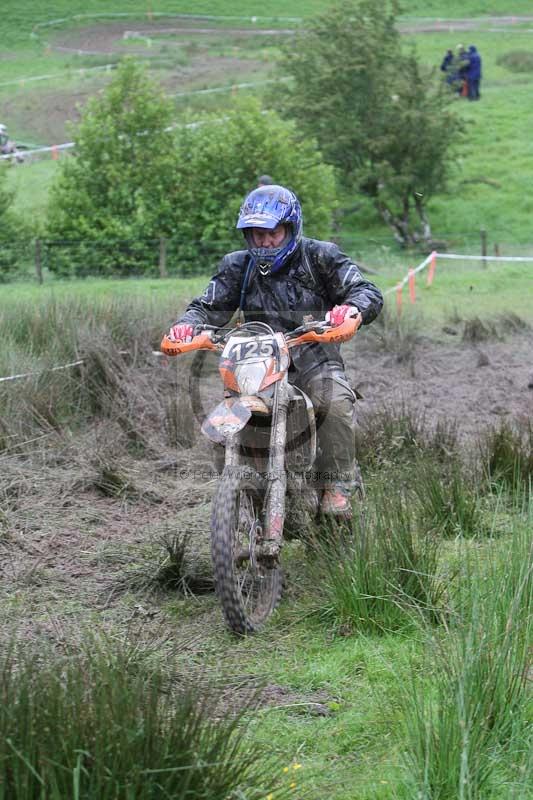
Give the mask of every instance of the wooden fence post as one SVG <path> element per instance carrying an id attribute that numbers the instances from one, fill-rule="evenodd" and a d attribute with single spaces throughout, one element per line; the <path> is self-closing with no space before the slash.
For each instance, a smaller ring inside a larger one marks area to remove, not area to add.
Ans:
<path id="1" fill-rule="evenodd" d="M 485 269 L 487 266 L 486 255 L 487 257 L 487 233 L 485 229 L 480 229 L 481 245 L 481 254 L 483 259 L 482 264 Z"/>
<path id="2" fill-rule="evenodd" d="M 41 284 L 43 283 L 42 267 L 41 250 L 41 239 L 36 237 L 35 242 L 35 270 L 38 283 Z"/>
<path id="3" fill-rule="evenodd" d="M 159 272 L 161 278 L 167 278 L 168 274 L 166 265 L 167 245 L 167 239 L 164 237 L 160 237 L 159 242 Z"/>

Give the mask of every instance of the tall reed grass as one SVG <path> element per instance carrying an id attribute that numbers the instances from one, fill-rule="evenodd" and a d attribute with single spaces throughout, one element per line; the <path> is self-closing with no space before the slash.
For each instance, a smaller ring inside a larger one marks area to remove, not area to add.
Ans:
<path id="1" fill-rule="evenodd" d="M 488 552 L 464 551 L 462 576 L 455 597 L 455 608 L 447 635 L 434 640 L 434 660 L 428 671 L 429 679 L 415 681 L 407 703 L 407 766 L 413 778 L 412 795 L 425 800 L 486 800 L 490 798 L 527 797 L 533 781 L 532 761 L 527 752 L 531 742 L 531 692 L 529 684 L 533 635 L 533 550 L 529 527 L 533 519 L 530 513 L 527 524 L 517 525 L 510 539 L 493 543 Z"/>
<path id="2" fill-rule="evenodd" d="M 420 614 L 434 620 L 440 617 L 443 586 L 437 575 L 439 552 L 439 541 L 432 533 L 419 528 L 416 513 L 406 494 L 393 485 L 385 486 L 374 485 L 362 512 L 355 514 L 349 531 L 343 526 L 325 525 L 319 533 L 315 547 L 320 575 L 315 582 L 321 591 L 320 612 L 323 617 L 344 629 L 381 633 L 409 627 Z"/>
<path id="3" fill-rule="evenodd" d="M 481 444 L 481 455 L 483 464 L 488 480 L 494 485 L 516 496 L 530 496 L 533 484 L 533 422 L 528 418 L 520 418 L 510 423 L 504 420 L 499 427 L 489 430 Z"/>
<path id="4" fill-rule="evenodd" d="M 134 800 L 154 800 L 159 797 L 177 800 L 224 800 L 231 798 L 263 798 L 275 787 L 282 770 L 266 752 L 258 753 L 246 738 L 242 710 L 217 708 L 208 692 L 205 696 L 191 690 L 178 691 L 156 671 L 147 672 L 138 664 L 132 664 L 126 653 L 113 654 L 97 648 L 93 654 L 43 660 L 30 652 L 18 650 L 2 658 L 0 666 L 0 800 Z M 283 797 L 287 794 L 280 785 L 275 797 Z"/>
<path id="5" fill-rule="evenodd" d="M 362 418 L 357 438 L 357 456 L 360 463 L 371 470 L 396 468 L 414 462 L 423 456 L 441 463 L 457 458 L 459 450 L 458 441 L 458 432 L 456 424 L 441 420 L 432 426 L 423 412 L 404 403 L 399 406 L 384 404 L 370 415 Z"/>
<path id="6" fill-rule="evenodd" d="M 58 432 L 95 414 L 113 414 L 130 440 L 135 438 L 135 444 L 145 446 L 143 438 L 132 422 L 139 419 L 133 395 L 138 394 L 127 374 L 130 366 L 156 369 L 159 365 L 153 362 L 151 351 L 159 346 L 163 322 L 177 313 L 170 310 L 170 300 L 165 308 L 158 307 L 152 298 L 97 298 L 90 300 L 74 296 L 66 300 L 56 300 L 52 297 L 36 306 L 17 303 L 3 309 L 0 318 L 0 375 L 32 373 L 30 377 L 0 384 L 0 449 L 13 449 L 43 433 Z M 170 444 L 180 444 L 183 438 L 175 434 L 184 408 L 168 402 L 169 392 L 164 392 L 160 398 L 144 404 L 144 409 L 161 405 L 159 428 L 166 431 Z M 51 369 L 79 361 L 83 363 L 66 369 Z M 150 380 L 151 389 L 157 394 L 158 380 Z M 162 370 L 157 369 L 158 379 Z"/>
<path id="7" fill-rule="evenodd" d="M 469 470 L 457 459 L 451 459 L 445 466 L 430 458 L 420 458 L 412 470 L 412 484 L 414 493 L 418 498 L 421 517 L 424 523 L 432 528 L 440 535 L 448 538 L 458 536 L 470 537 L 482 534 L 486 528 L 482 512 L 480 487 L 473 469 Z"/>

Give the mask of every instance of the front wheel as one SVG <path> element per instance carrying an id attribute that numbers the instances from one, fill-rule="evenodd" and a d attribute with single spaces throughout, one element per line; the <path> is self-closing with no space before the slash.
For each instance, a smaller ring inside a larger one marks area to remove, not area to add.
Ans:
<path id="1" fill-rule="evenodd" d="M 235 633 L 243 635 L 257 631 L 271 615 L 281 596 L 282 580 L 280 567 L 275 563 L 265 561 L 260 552 L 263 531 L 265 483 L 258 475 L 238 474 L 226 469 L 221 478 L 213 503 L 211 525 L 211 551 L 217 592 L 227 624 Z"/>

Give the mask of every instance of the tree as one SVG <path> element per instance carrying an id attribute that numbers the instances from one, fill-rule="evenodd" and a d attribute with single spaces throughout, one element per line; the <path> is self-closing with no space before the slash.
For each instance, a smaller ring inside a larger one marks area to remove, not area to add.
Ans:
<path id="1" fill-rule="evenodd" d="M 168 212 L 168 199 L 174 194 L 177 159 L 174 134 L 170 128 L 173 118 L 173 104 L 147 76 L 143 68 L 127 59 L 118 68 L 112 81 L 102 94 L 91 98 L 83 111 L 81 121 L 74 131 L 76 145 L 75 156 L 62 162 L 59 176 L 51 192 L 47 230 L 49 237 L 69 244 L 62 258 L 57 258 L 50 266 L 58 271 L 70 271 L 72 265 L 76 274 L 113 273 L 127 274 L 157 263 L 155 241 L 159 236 L 172 235 L 174 219 Z"/>
<path id="2" fill-rule="evenodd" d="M 8 172 L 9 168 L 0 161 L 0 283 L 14 278 L 27 257 L 27 250 L 30 233 L 28 227 L 22 220 L 18 220 L 13 212 L 11 207 L 15 194 L 6 187 Z"/>
<path id="3" fill-rule="evenodd" d="M 274 111 L 264 112 L 256 101 L 240 103 L 222 117 L 205 117 L 201 124 L 177 129 L 177 147 L 179 155 L 178 180 L 181 187 L 175 208 L 180 224 L 179 258 L 192 263 L 201 253 L 209 251 L 215 241 L 218 252 L 243 247 L 242 233 L 235 230 L 237 215 L 245 194 L 256 187 L 258 174 L 269 173 L 277 183 L 293 188 L 301 201 L 306 233 L 317 238 L 329 236 L 336 194 L 333 168 L 324 163 L 314 138 L 301 138 L 294 123 L 285 121 Z"/>
<path id="4" fill-rule="evenodd" d="M 280 71 L 292 79 L 283 95 L 278 95 L 278 106 L 284 115 L 294 118 L 304 131 L 316 138 L 326 160 L 337 167 L 346 187 L 361 192 L 370 198 L 381 217 L 392 230 L 397 241 L 403 245 L 429 241 L 432 235 L 426 206 L 431 196 L 445 188 L 453 145 L 459 139 L 460 123 L 449 107 L 450 97 L 440 83 L 424 72 L 414 53 L 403 53 L 395 23 L 398 7 L 396 0 L 385 0 L 378 4 L 371 0 L 344 0 L 311 22 L 285 49 L 280 62 Z"/>
<path id="5" fill-rule="evenodd" d="M 78 274 L 106 274 L 157 271 L 158 237 L 167 237 L 167 263 L 184 274 L 212 268 L 214 260 L 222 256 L 227 248 L 242 248 L 242 236 L 234 230 L 238 211 L 245 194 L 255 186 L 258 173 L 270 172 L 277 181 L 290 185 L 301 196 L 308 231 L 316 236 L 327 235 L 335 199 L 334 169 L 324 164 L 314 140 L 299 137 L 294 123 L 284 121 L 273 111 L 264 114 L 256 102 L 240 104 L 219 117 L 209 115 L 186 124 L 172 125 L 173 107 L 139 67 L 130 62 L 120 66 L 111 84 L 101 95 L 89 101 L 75 134 L 76 148 L 74 157 L 65 161 L 53 191 L 48 220 L 48 235 L 67 244 L 62 257 L 56 256 L 49 267 Z"/>

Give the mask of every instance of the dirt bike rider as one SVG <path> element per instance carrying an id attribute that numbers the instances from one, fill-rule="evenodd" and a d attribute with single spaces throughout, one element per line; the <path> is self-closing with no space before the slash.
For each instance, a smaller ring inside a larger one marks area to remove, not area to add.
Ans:
<path id="1" fill-rule="evenodd" d="M 243 309 L 246 321 L 262 320 L 278 331 L 290 331 L 302 324 L 303 316 L 310 314 L 316 320 L 327 319 L 332 326 L 339 326 L 346 318 L 361 314 L 363 325 L 372 322 L 382 309 L 383 299 L 379 288 L 363 278 L 356 264 L 340 251 L 336 244 L 303 237 L 301 206 L 295 194 L 284 186 L 266 185 L 255 189 L 246 197 L 240 211 L 236 227 L 243 231 L 247 249 L 227 254 L 220 263 L 217 272 L 202 295 L 191 302 L 184 314 L 170 330 L 169 337 L 174 340 L 190 341 L 195 333 L 195 326 L 205 324 L 220 326 L 226 325 L 237 309 Z M 324 489 L 321 504 L 322 513 L 345 515 L 349 513 L 351 495 L 362 485 L 355 453 L 355 396 L 346 377 L 339 346 L 308 344 L 294 350 L 289 378 L 309 395 L 315 409 L 321 457 L 317 465 L 318 482 Z"/>

